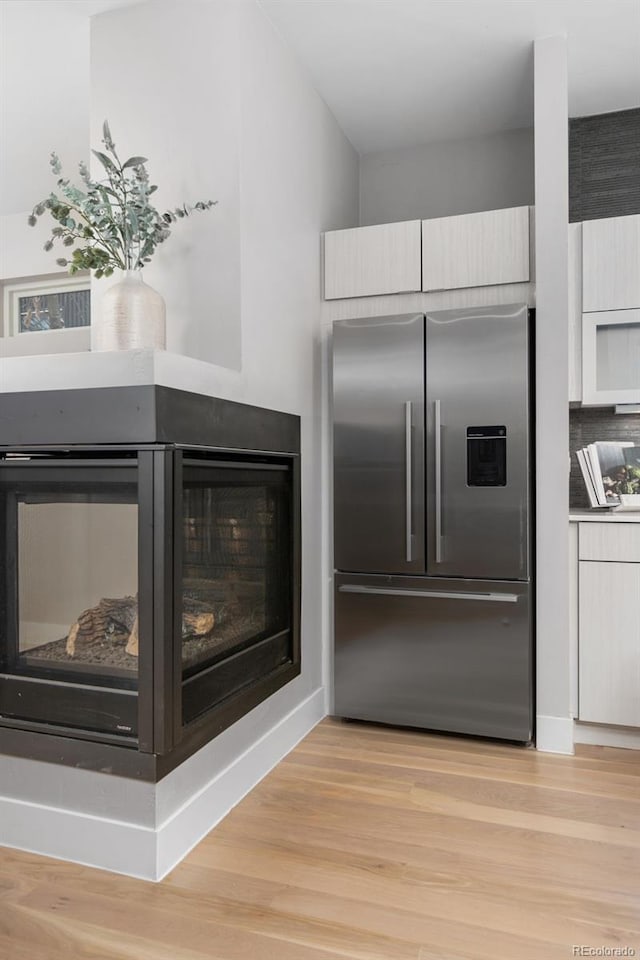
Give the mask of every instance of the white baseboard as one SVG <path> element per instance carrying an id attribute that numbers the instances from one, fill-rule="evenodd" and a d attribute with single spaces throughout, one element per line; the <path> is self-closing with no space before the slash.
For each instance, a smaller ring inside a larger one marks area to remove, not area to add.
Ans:
<path id="1" fill-rule="evenodd" d="M 144 879 L 154 879 L 156 870 L 156 832 L 151 827 L 84 814 L 78 811 L 58 808 L 4 797 L 0 797 L 0 845 Z"/>
<path id="2" fill-rule="evenodd" d="M 640 728 L 625 728 L 617 726 L 583 723 L 574 721 L 574 742 L 580 744 L 587 744 L 640 750 Z"/>
<path id="3" fill-rule="evenodd" d="M 536 749 L 542 752 L 556 753 L 570 755 L 574 754 L 574 739 L 573 720 L 570 718 L 538 715 L 536 719 Z"/>
<path id="4" fill-rule="evenodd" d="M 321 687 L 312 694 L 202 788 L 157 829 L 157 870 L 155 879 L 160 880 L 170 872 L 203 837 L 232 810 L 242 798 L 266 776 L 315 726 L 325 715 L 325 690 Z"/>
<path id="5" fill-rule="evenodd" d="M 156 829 L 136 823 L 99 817 L 80 812 L 0 796 L 0 845 L 148 880 L 160 880 L 183 859 L 186 854 L 326 715 L 324 687 L 320 687 L 196 793 Z"/>

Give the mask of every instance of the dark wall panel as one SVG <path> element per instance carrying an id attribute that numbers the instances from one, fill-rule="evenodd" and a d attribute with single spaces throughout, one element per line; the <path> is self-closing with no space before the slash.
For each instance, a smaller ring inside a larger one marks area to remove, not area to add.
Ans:
<path id="1" fill-rule="evenodd" d="M 569 218 L 572 222 L 640 213 L 640 107 L 629 110 L 571 119 L 569 123 Z"/>

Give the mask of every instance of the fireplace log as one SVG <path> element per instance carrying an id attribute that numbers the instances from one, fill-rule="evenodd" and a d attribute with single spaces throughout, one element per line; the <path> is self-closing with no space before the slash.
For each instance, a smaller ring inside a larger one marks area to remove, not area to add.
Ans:
<path id="1" fill-rule="evenodd" d="M 76 643 L 77 637 L 80 629 L 80 625 L 77 621 L 70 629 L 67 639 L 66 651 L 68 655 L 73 656 L 75 655 Z"/>
<path id="2" fill-rule="evenodd" d="M 202 613 L 189 613 L 185 611 L 183 614 L 182 629 L 182 634 L 183 638 L 188 636 L 199 637 L 206 636 L 213 628 L 215 624 L 215 617 L 212 612 Z M 139 638 L 138 617 L 135 622 L 127 641 L 126 652 L 131 655 L 138 656 Z M 187 599 L 184 600 L 187 607 L 194 602 Z"/>
<path id="3" fill-rule="evenodd" d="M 137 657 L 139 649 L 139 619 L 137 615 L 127 641 L 126 653 Z"/>
<path id="4" fill-rule="evenodd" d="M 77 643 L 83 643 L 87 644 L 104 641 L 109 635 L 120 634 L 130 635 L 137 621 L 137 597 L 128 596 L 123 598 L 102 598 L 97 605 L 82 612 L 70 629 L 67 639 L 66 651 L 69 656 L 75 656 Z"/>
<path id="5" fill-rule="evenodd" d="M 103 598 L 95 607 L 85 610 L 71 627 L 67 637 L 66 650 L 67 656 L 74 657 L 78 643 L 88 645 L 94 643 L 99 643 L 115 635 L 124 635 L 126 639 L 126 653 L 137 657 L 139 646 L 139 630 L 138 603 L 136 597 L 127 596 L 123 598 Z M 215 613 L 203 602 L 185 596 L 183 599 L 182 638 L 191 636 L 204 637 L 213 630 L 215 623 Z"/>
<path id="6" fill-rule="evenodd" d="M 215 622 L 215 617 L 212 611 L 202 613 L 193 613 L 185 612 L 183 615 L 183 626 L 182 631 L 183 637 L 192 636 L 202 637 L 209 633 L 213 629 Z"/>

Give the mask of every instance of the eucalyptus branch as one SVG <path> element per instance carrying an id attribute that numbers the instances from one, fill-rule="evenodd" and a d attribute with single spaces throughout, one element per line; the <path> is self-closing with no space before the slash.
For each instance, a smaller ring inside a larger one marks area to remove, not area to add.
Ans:
<path id="1" fill-rule="evenodd" d="M 53 193 L 35 206 L 27 221 L 33 226 L 47 210 L 57 223 L 43 248 L 49 252 L 57 241 L 67 248 L 76 245 L 70 259 L 63 257 L 56 259 L 59 266 L 67 266 L 72 274 L 82 269 L 92 270 L 97 278 L 111 275 L 115 269 L 138 269 L 149 263 L 158 246 L 168 238 L 175 223 L 196 211 L 203 212 L 215 205 L 215 201 L 198 201 L 193 206 L 186 204 L 160 214 L 149 199 L 158 187 L 150 184 L 144 156 L 134 156 L 121 163 L 107 122 L 104 121 L 102 142 L 105 151 L 92 150 L 105 172 L 105 178 L 93 180 L 86 165 L 80 162 L 79 171 L 85 190 L 80 189 L 62 176 L 60 160 L 55 153 L 51 154 L 50 164 L 55 175 L 60 195 Z"/>
<path id="2" fill-rule="evenodd" d="M 111 258 L 116 268 L 126 269 L 122 259 L 103 236 L 98 228 L 88 220 L 84 211 L 78 206 L 74 205 L 71 201 L 67 201 L 67 206 L 83 219 L 85 226 L 81 231 L 67 227 L 53 229 L 52 234 L 55 238 L 62 239 L 63 245 L 71 246 L 75 239 L 81 240 L 92 239 L 96 247 L 101 247 Z M 53 240 L 48 240 L 44 246 L 45 251 L 53 248 Z M 67 265 L 58 261 L 58 265 Z M 80 267 L 70 272 L 76 272 Z M 66 242 L 70 237 L 71 243 Z M 53 193 L 50 199 L 54 199 Z M 94 241 L 97 236 L 97 243 Z"/>

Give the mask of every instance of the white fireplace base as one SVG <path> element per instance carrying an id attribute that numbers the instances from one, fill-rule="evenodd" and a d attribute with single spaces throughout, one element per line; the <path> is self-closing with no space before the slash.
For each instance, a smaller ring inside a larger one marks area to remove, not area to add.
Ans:
<path id="1" fill-rule="evenodd" d="M 225 752 L 225 732 L 237 738 L 239 725 L 254 731 L 262 728 L 276 694 L 206 746 L 156 785 L 129 781 L 104 774 L 14 758 L 0 758 L 0 845 L 11 847 L 151 881 L 159 881 L 171 871 L 198 842 L 325 716 L 325 690 L 319 687 L 238 756 L 220 770 L 218 757 Z"/>
<path id="2" fill-rule="evenodd" d="M 303 673 L 205 746 L 156 785 L 54 764 L 0 755 L 0 844 L 153 881 L 162 879 L 327 713 L 324 686 L 311 691 Z M 158 385 L 229 400 L 284 409 L 277 378 L 273 379 L 270 396 L 263 383 L 248 382 L 246 373 L 163 351 L 140 350 L 121 352 L 89 352 L 23 357 L 0 357 L 0 424 L 2 420 L 2 395 L 17 392 Z M 311 452 L 314 418 L 311 411 L 297 408 L 286 412 L 303 413 L 303 447 L 314 478 Z M 303 574 L 314 565 L 319 546 L 308 532 L 303 543 Z M 320 638 L 303 626 L 303 657 L 313 658 Z M 303 517 L 305 500 L 314 495 L 314 480 L 303 485 Z M 306 606 L 313 620 L 313 600 Z"/>

